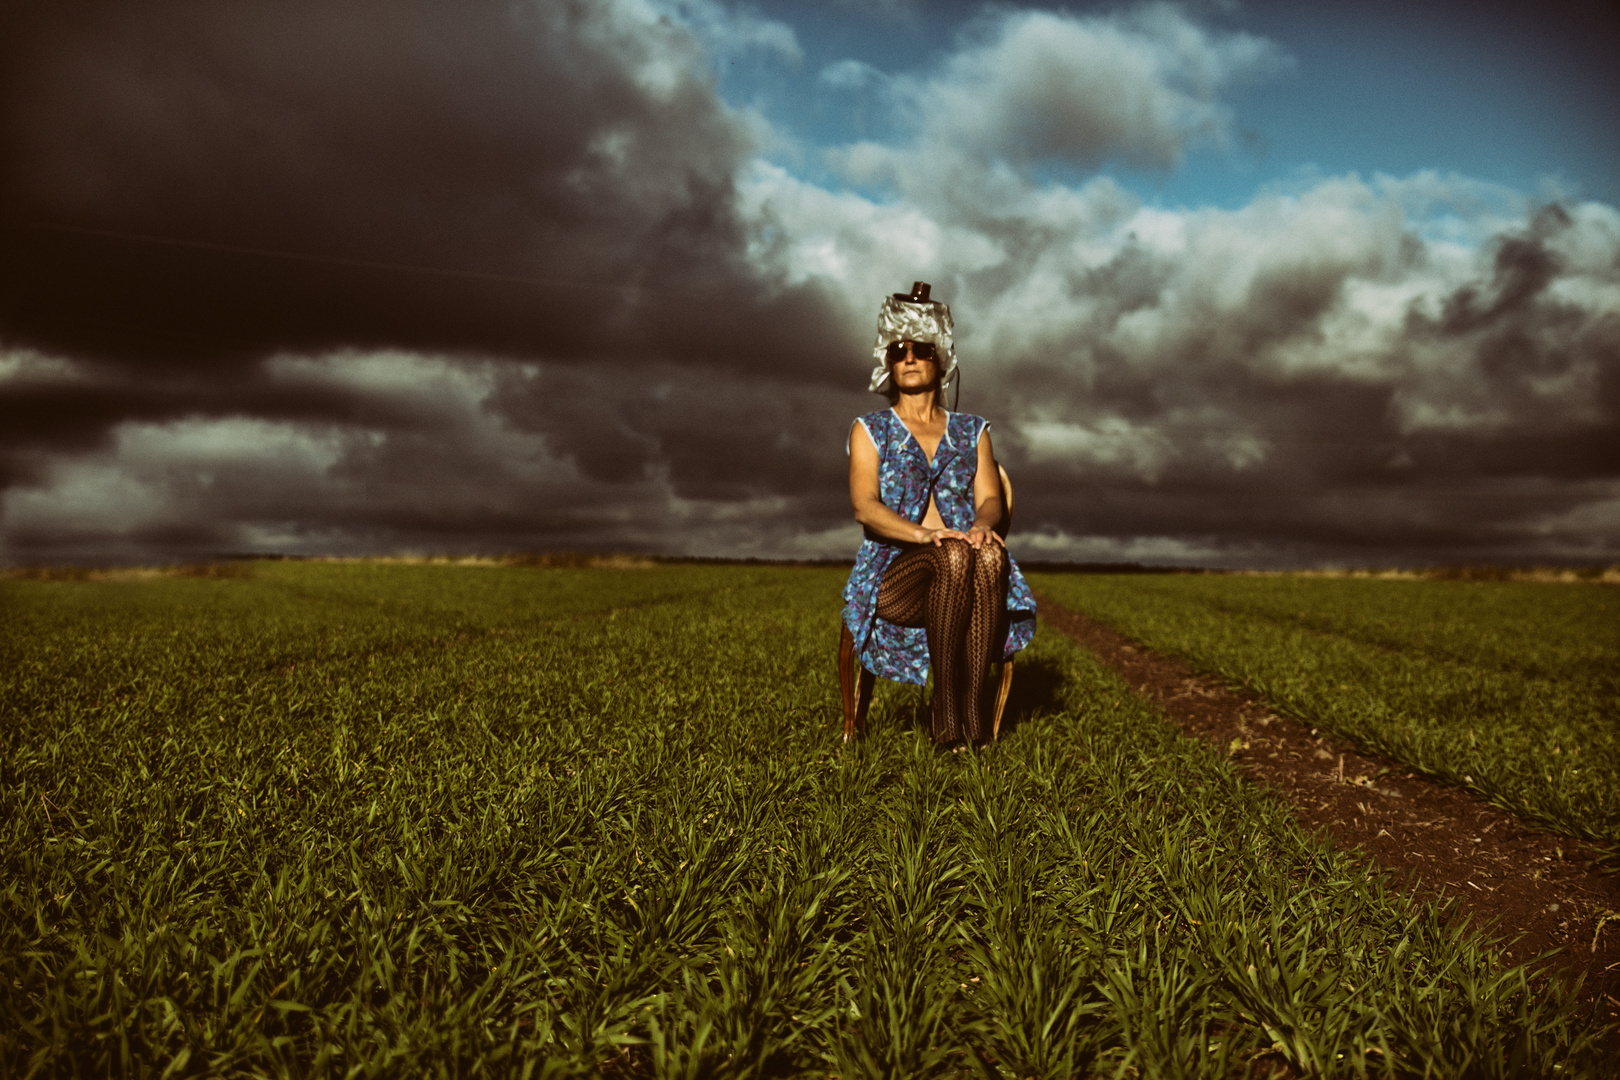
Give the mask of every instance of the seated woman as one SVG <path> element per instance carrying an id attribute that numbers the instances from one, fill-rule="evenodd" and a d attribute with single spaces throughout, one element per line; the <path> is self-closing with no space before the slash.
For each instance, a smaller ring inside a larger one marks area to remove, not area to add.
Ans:
<path id="1" fill-rule="evenodd" d="M 864 670 L 893 680 L 924 684 L 931 665 L 935 679 L 931 728 L 936 744 L 955 747 L 992 738 L 987 692 L 989 666 L 1025 648 L 1035 632 L 1035 601 L 995 528 L 1003 513 L 1001 486 L 986 419 L 945 409 L 944 388 L 957 376 L 949 307 L 929 298 L 930 285 L 918 281 L 910 295 L 894 294 L 883 302 L 874 354 L 877 361 L 869 388 L 890 398 L 891 408 L 863 416 L 852 426 L 849 445 L 851 501 L 865 536 L 844 594 L 846 642 Z"/>

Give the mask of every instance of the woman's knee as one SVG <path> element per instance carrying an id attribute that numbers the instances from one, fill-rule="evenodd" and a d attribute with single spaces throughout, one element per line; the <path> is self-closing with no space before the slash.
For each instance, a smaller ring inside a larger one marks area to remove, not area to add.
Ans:
<path id="1" fill-rule="evenodd" d="M 959 580 L 967 577 L 973 563 L 973 548 L 966 541 L 955 538 L 947 538 L 934 547 L 937 572 L 946 577 Z"/>
<path id="2" fill-rule="evenodd" d="M 986 543 L 975 550 L 972 574 L 976 589 L 989 590 L 996 588 L 1000 582 L 1005 579 L 1008 567 L 1008 558 L 1004 549 L 999 545 L 992 543 Z"/>

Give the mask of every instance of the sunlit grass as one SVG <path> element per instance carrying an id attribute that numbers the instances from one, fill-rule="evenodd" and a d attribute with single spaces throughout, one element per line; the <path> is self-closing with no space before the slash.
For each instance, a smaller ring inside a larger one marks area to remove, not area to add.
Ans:
<path id="1" fill-rule="evenodd" d="M 1180 737 L 1086 654 L 1047 632 L 1021 661 L 1003 745 L 981 755 L 938 755 L 925 738 L 916 690 L 882 683 L 868 739 L 851 751 L 839 746 L 834 664 L 840 572 L 713 568 L 612 571 L 285 564 L 256 567 L 252 579 L 0 584 L 5 876 L 0 899 L 0 1071 L 11 1074 L 537 1075 L 1220 1076 L 1275 1064 L 1322 1075 L 1600 1075 L 1591 1018 L 1422 906 L 1388 893 L 1356 863 L 1322 848 L 1217 755 Z"/>

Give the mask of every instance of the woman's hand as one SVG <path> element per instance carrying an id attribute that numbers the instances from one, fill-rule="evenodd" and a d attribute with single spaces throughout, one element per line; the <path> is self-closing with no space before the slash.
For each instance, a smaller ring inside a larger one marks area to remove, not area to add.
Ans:
<path id="1" fill-rule="evenodd" d="M 988 525 L 976 523 L 968 531 L 964 537 L 970 545 L 977 549 L 988 543 L 1005 547 L 1004 539 Z"/>
<path id="2" fill-rule="evenodd" d="M 957 530 L 946 528 L 934 529 L 921 526 L 921 538 L 918 543 L 931 543 L 936 546 L 940 546 L 946 539 L 959 539 L 973 544 L 969 534 Z"/>
<path id="3" fill-rule="evenodd" d="M 938 547 L 947 539 L 958 539 L 966 542 L 976 549 L 988 544 L 1005 546 L 1003 539 L 988 526 L 976 523 L 967 532 L 946 528 L 936 529 L 922 528 L 920 543 L 931 543 Z"/>
<path id="4" fill-rule="evenodd" d="M 919 543 L 931 543 L 938 547 L 947 539 L 961 539 L 976 549 L 988 544 L 1005 546 L 1003 539 L 988 526 L 976 523 L 967 532 L 946 528 L 937 529 L 921 528 Z"/>

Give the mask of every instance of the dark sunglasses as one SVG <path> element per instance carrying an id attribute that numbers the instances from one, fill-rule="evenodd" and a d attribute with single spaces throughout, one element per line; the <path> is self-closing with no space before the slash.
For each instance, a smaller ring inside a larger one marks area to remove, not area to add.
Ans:
<path id="1" fill-rule="evenodd" d="M 910 344 L 913 357 L 921 361 L 937 361 L 936 349 L 934 343 L 897 341 L 889 344 L 886 351 L 886 358 L 890 364 L 898 361 L 905 356 L 907 344 Z"/>

